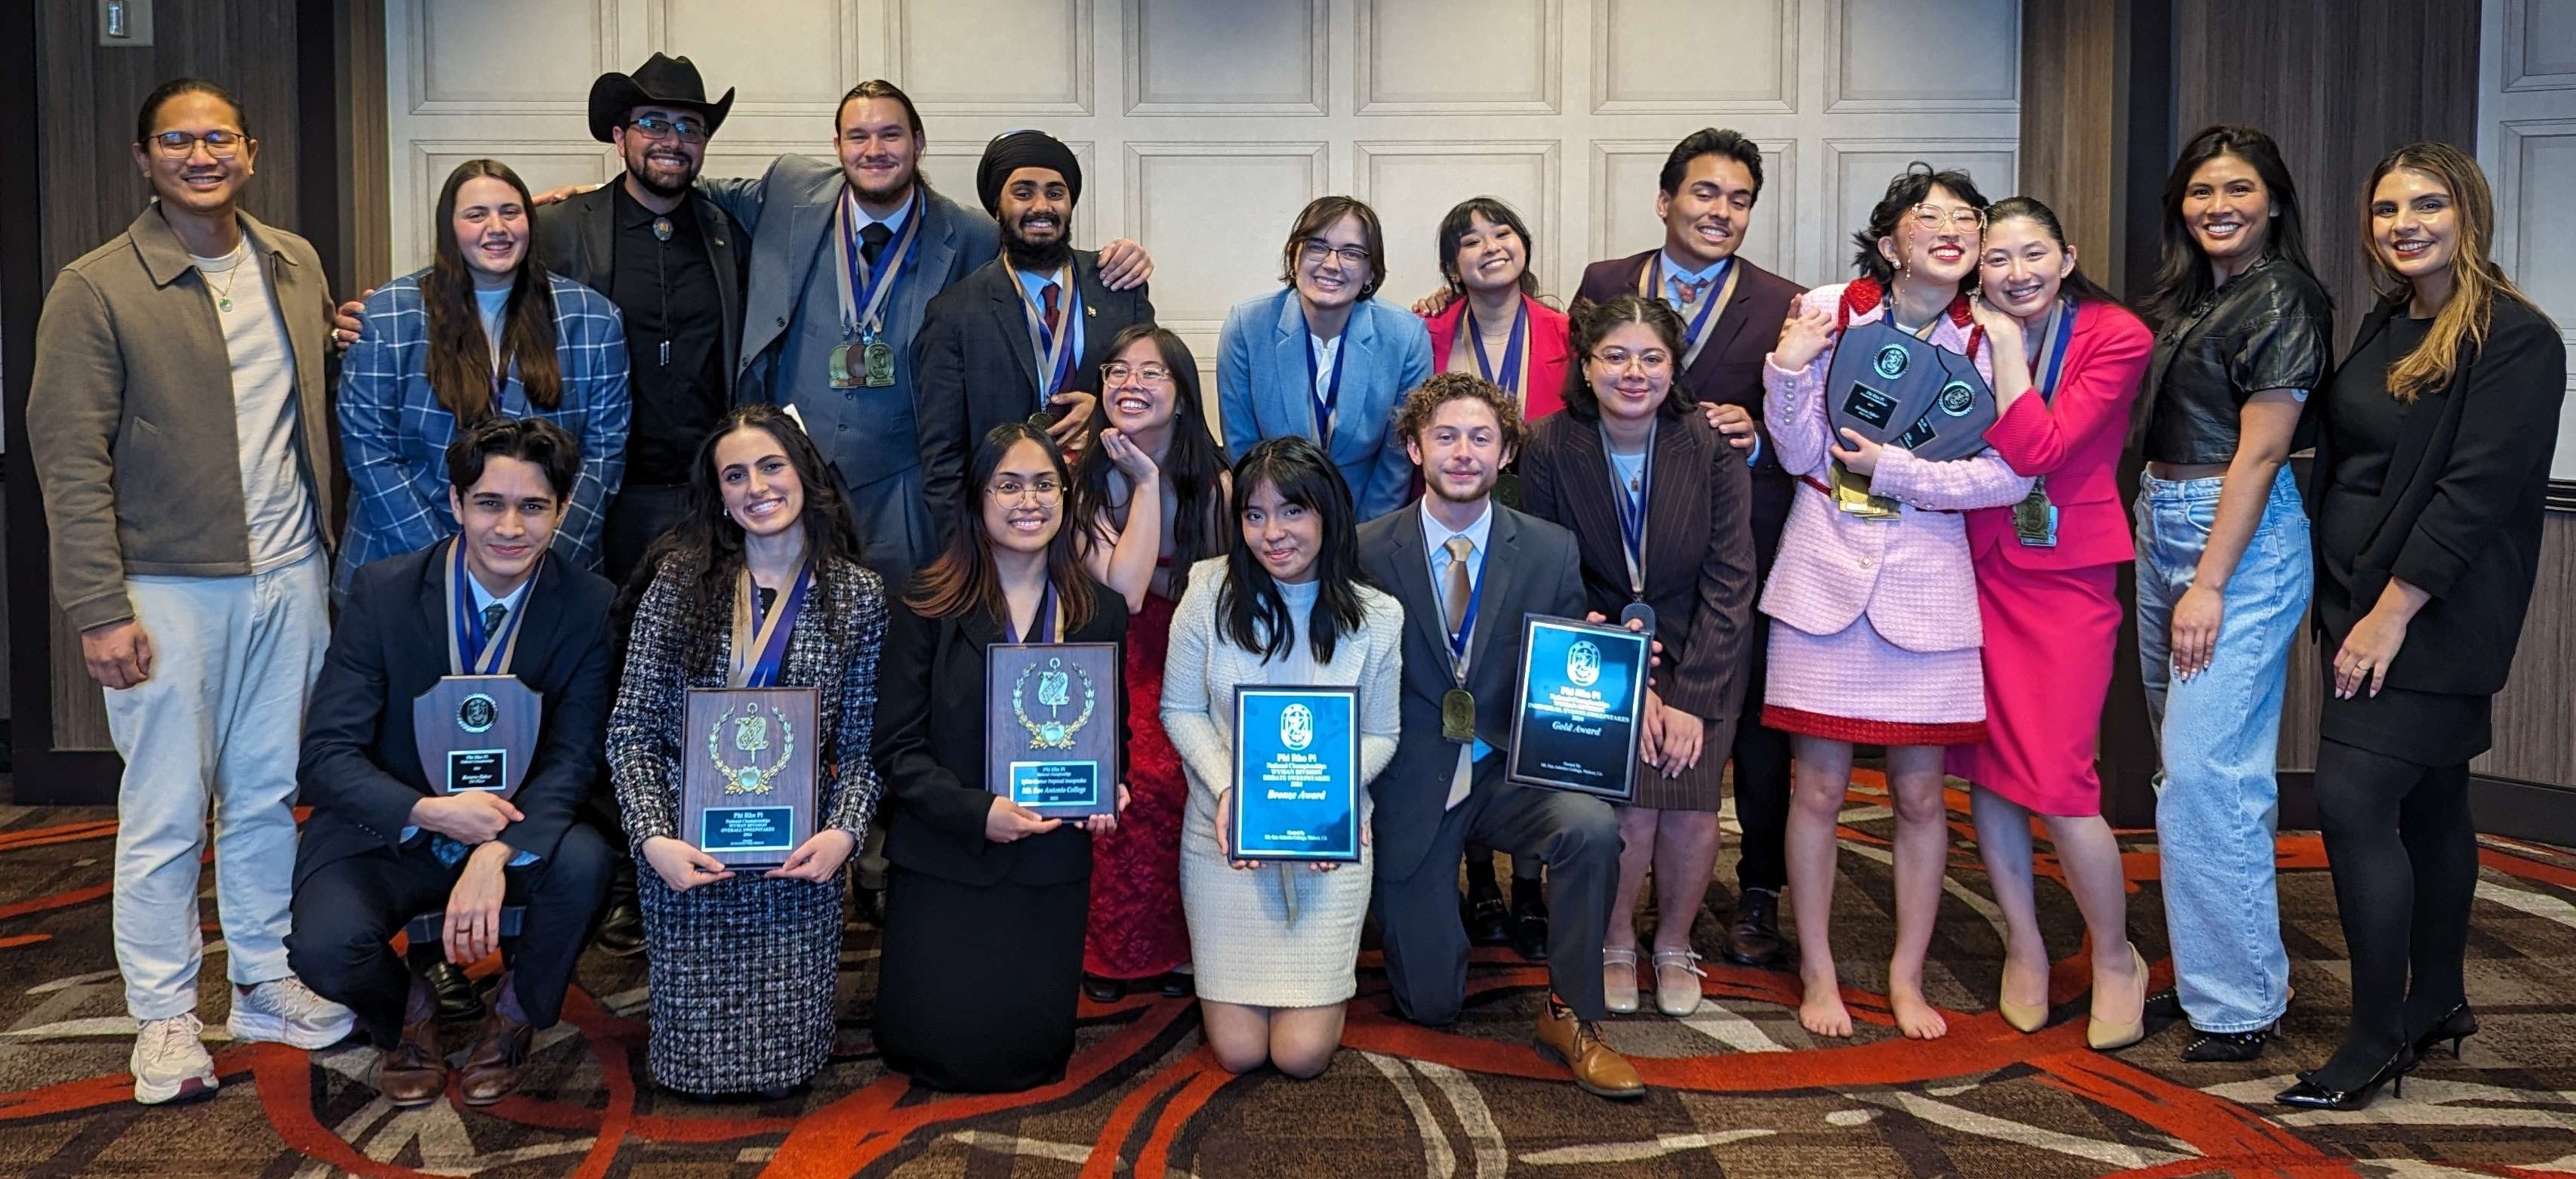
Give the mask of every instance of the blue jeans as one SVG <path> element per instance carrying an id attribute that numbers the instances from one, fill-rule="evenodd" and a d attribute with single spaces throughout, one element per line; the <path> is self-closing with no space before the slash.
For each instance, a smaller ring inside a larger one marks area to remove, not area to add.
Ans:
<path id="1" fill-rule="evenodd" d="M 2224 589 L 2222 623 L 2208 667 L 2186 681 L 2172 676 L 2170 656 L 2172 609 L 2191 586 L 2216 516 L 2222 479 L 2168 481 L 2143 476 L 2134 515 L 2137 538 L 2137 615 L 2145 695 L 2161 751 L 2157 811 L 2163 893 L 2180 1000 L 2196 1030 L 2242 1033 L 2267 1027 L 2282 1015 L 2287 999 L 2288 960 L 2279 932 L 2274 840 L 2278 806 L 2277 749 L 2288 656 L 2313 592 L 2309 524 L 2290 470 L 2283 468 L 2274 481 L 2258 527 Z"/>

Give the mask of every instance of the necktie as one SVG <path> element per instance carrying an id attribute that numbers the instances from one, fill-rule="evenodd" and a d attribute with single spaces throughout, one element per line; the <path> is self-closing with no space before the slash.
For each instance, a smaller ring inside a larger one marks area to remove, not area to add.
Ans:
<path id="1" fill-rule="evenodd" d="M 496 633 L 507 614 L 507 606 L 497 602 L 482 608 L 482 619 L 485 633 L 487 637 Z"/>
<path id="2" fill-rule="evenodd" d="M 1473 541 L 1463 535 L 1450 537 L 1445 546 L 1452 559 L 1444 575 L 1444 615 L 1447 625 L 1447 632 L 1453 640 L 1457 637 L 1470 601 L 1472 587 L 1466 562 L 1474 552 Z"/>
<path id="3" fill-rule="evenodd" d="M 862 258 L 872 266 L 876 263 L 882 251 L 892 238 L 892 230 L 882 223 L 870 223 L 860 230 Z"/>
<path id="4" fill-rule="evenodd" d="M 1051 335 L 1059 330 L 1058 284 L 1050 280 L 1043 285 L 1040 292 L 1044 319 L 1047 330 Z"/>
<path id="5" fill-rule="evenodd" d="M 1710 280 L 1691 281 L 1675 277 L 1669 280 L 1679 303 L 1684 308 L 1695 306 L 1702 295 L 1710 284 Z"/>

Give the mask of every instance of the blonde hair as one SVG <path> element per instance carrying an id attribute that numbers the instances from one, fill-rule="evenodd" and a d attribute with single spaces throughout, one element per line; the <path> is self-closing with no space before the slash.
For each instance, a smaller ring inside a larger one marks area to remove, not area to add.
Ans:
<path id="1" fill-rule="evenodd" d="M 2464 351 L 2481 347 L 2491 323 L 2493 306 L 2499 294 L 2534 307 L 2490 256 L 2494 222 L 2491 188 L 2474 158 L 2454 146 L 2436 141 L 2418 141 L 2393 150 L 2378 163 L 2363 191 L 2361 226 L 2377 292 L 2385 299 L 2409 295 L 2413 285 L 2390 264 L 2376 242 L 2372 209 L 2378 184 L 2390 173 L 2401 168 L 2421 173 L 2448 189 L 2457 217 L 2457 246 L 2451 266 L 2454 286 L 2451 296 L 2437 313 L 2421 344 L 2389 367 L 2385 380 L 2391 396 L 2410 405 L 2426 392 L 2448 388 L 2462 364 Z"/>

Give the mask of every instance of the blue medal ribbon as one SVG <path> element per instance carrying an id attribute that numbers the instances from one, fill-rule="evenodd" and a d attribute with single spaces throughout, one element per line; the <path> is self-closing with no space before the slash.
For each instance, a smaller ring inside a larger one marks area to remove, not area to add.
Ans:
<path id="1" fill-rule="evenodd" d="M 1057 623 L 1056 594 L 1053 584 L 1050 580 L 1044 588 L 1037 608 L 1036 627 L 1039 634 L 1034 641 L 1038 643 L 1053 643 L 1057 641 L 1058 627 Z M 1019 645 L 1023 640 L 1014 618 L 1007 617 L 1007 605 L 1004 629 L 1006 642 Z"/>
<path id="2" fill-rule="evenodd" d="M 1314 395 L 1319 443 L 1329 454 L 1344 363 L 1350 349 L 1346 331 L 1336 347 L 1332 371 L 1325 392 Z M 1305 355 L 1310 395 L 1314 389 L 1320 371 L 1315 351 L 1315 338 L 1310 327 L 1305 333 Z"/>
<path id="3" fill-rule="evenodd" d="M 450 539 L 448 603 L 451 620 L 450 675 L 491 675 L 508 673 L 528 599 L 523 597 L 519 608 L 507 611 L 498 630 L 487 634 L 480 610 L 473 608 L 474 600 L 465 558 L 465 539 L 461 534 Z"/>
<path id="4" fill-rule="evenodd" d="M 1476 565 L 1471 572 L 1472 587 L 1469 601 L 1454 633 L 1448 636 L 1448 644 L 1454 676 L 1463 687 L 1466 675 L 1466 651 L 1472 639 L 1475 623 L 1480 607 L 1483 584 L 1481 570 L 1486 554 L 1486 546 L 1477 546 Z"/>
<path id="5" fill-rule="evenodd" d="M 1509 344 L 1505 353 L 1500 377 L 1490 361 L 1483 342 L 1483 338 L 1471 308 L 1465 312 L 1465 321 L 1473 346 L 1473 351 L 1483 379 L 1517 396 L 1522 375 L 1521 358 L 1528 325 L 1528 304 L 1525 298 L 1519 306 Z"/>
<path id="6" fill-rule="evenodd" d="M 902 232 L 871 266 L 864 261 L 859 241 L 859 221 L 855 192 L 845 187 L 839 216 L 844 326 L 845 335 L 858 335 L 872 341 L 880 328 L 880 312 L 889 299 L 916 238 L 925 213 L 924 198 L 917 190 Z M 851 279 L 854 275 L 860 278 L 854 289 Z"/>
<path id="7" fill-rule="evenodd" d="M 2062 302 L 2052 316 L 2053 322 L 2050 337 L 2046 342 L 2046 353 L 2042 360 L 2043 368 L 2037 387 L 2044 404 L 2053 404 L 2053 397 L 2060 380 L 2076 318 L 2075 309 L 2070 302 Z"/>
<path id="8" fill-rule="evenodd" d="M 1710 324 L 1713 312 L 1722 299 L 1718 297 L 1724 285 L 1720 280 L 1731 276 L 1732 260 L 1730 257 L 1722 266 L 1719 274 L 1711 276 L 1711 287 L 1700 296 L 1698 310 L 1686 329 L 1683 340 L 1684 356 L 1676 358 L 1677 364 L 1685 366 L 1696 357 L 1697 346 Z M 1660 251 L 1651 263 L 1650 293 L 1659 298 L 1663 297 L 1666 285 L 1663 277 L 1662 256 Z"/>
<path id="9" fill-rule="evenodd" d="M 767 688 L 777 683 L 793 630 L 812 581 L 813 571 L 809 561 L 800 571 L 792 585 L 765 618 L 755 620 L 748 617 L 736 633 L 751 633 L 748 651 L 737 649 L 732 660 L 738 670 L 734 687 Z M 746 569 L 742 575 L 745 595 L 749 600 L 743 604 L 748 612 L 757 612 L 757 600 Z"/>

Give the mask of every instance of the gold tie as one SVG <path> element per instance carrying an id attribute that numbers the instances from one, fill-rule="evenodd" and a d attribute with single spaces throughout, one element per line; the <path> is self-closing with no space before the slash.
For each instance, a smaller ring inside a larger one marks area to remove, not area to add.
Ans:
<path id="1" fill-rule="evenodd" d="M 1472 587 L 1466 563 L 1474 551 L 1473 541 L 1463 535 L 1450 537 L 1445 546 L 1452 558 L 1444 579 L 1444 610 L 1448 633 L 1454 641 L 1458 637 L 1470 600 Z"/>

